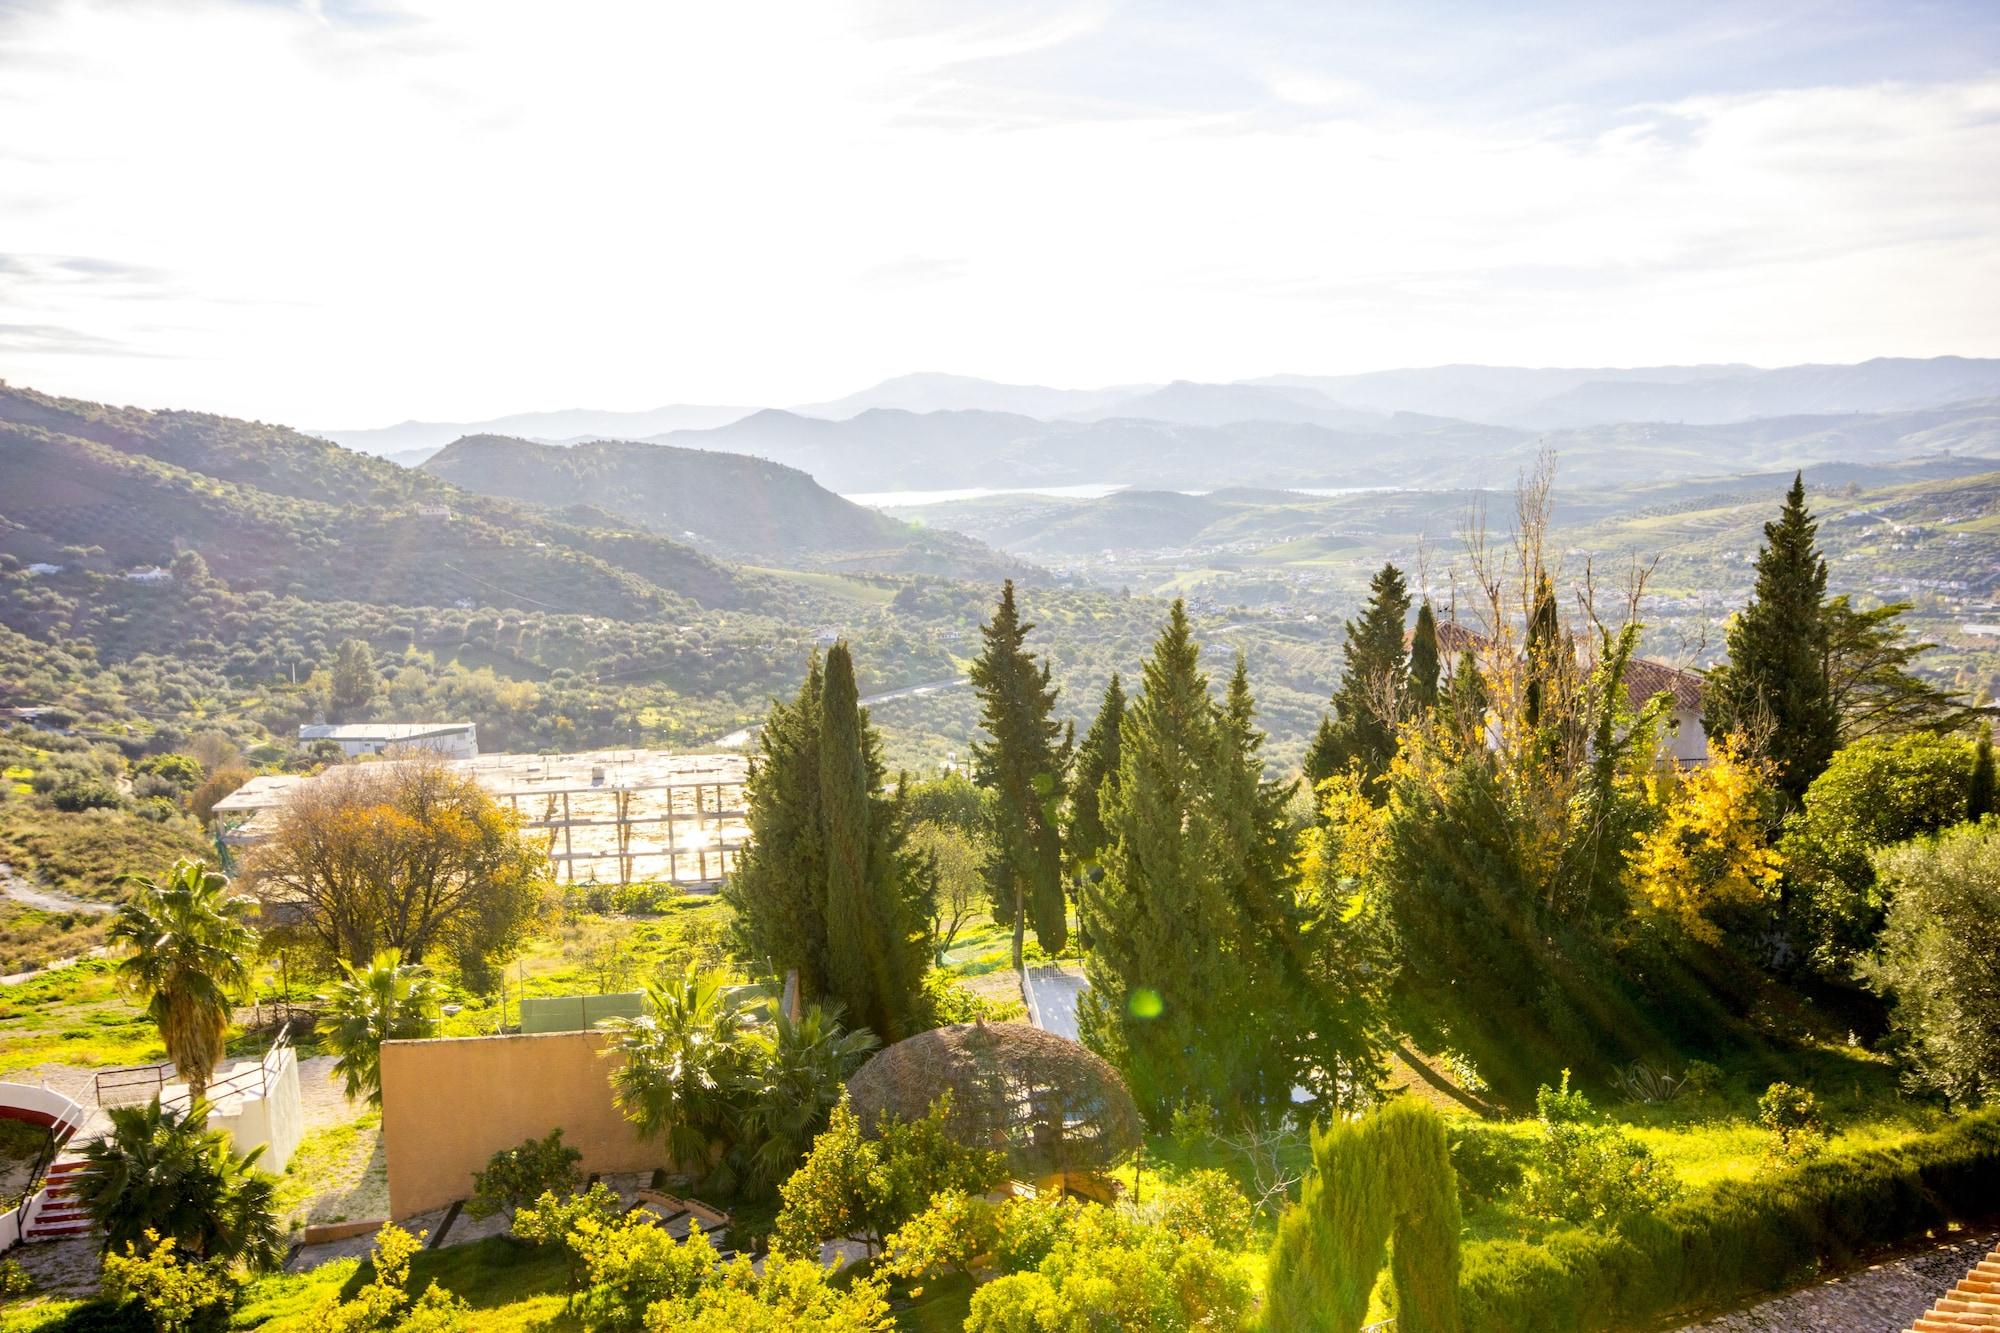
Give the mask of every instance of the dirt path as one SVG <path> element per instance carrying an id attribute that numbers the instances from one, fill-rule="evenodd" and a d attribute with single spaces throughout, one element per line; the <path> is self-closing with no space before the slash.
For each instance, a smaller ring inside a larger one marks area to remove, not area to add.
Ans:
<path id="1" fill-rule="evenodd" d="M 10 864 L 0 861 L 0 894 L 24 905 L 39 910 L 58 913 L 82 913 L 92 915 L 108 914 L 115 909 L 112 905 L 73 897 L 62 893 L 36 887 L 14 871 Z"/>

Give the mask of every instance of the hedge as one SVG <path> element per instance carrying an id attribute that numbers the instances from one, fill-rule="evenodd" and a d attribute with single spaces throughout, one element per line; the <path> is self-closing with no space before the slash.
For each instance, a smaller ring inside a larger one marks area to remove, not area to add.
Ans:
<path id="1" fill-rule="evenodd" d="M 1630 1220 L 1611 1230 L 1563 1228 L 1534 1243 L 1502 1239 L 1467 1246 L 1461 1271 L 1460 1302 L 1466 1333 L 1579 1333 L 1645 1324 L 1671 1314 L 1722 1306 L 1808 1278 L 1822 1266 L 1847 1264 L 1875 1247 L 1908 1239 L 1944 1224 L 2000 1213 L 2000 1111 L 1989 1110 L 1896 1149 L 1864 1151 L 1706 1188 L 1650 1217 Z"/>

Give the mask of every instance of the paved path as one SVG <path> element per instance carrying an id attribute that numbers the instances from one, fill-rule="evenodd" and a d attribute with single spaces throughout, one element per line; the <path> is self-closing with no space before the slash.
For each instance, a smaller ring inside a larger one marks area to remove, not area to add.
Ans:
<path id="1" fill-rule="evenodd" d="M 1035 1025 L 1046 1031 L 1074 1040 L 1078 1040 L 1077 1007 L 1078 999 L 1088 985 L 1077 964 L 1071 963 L 1027 968 L 1026 973 L 1030 1016 Z"/>
<path id="2" fill-rule="evenodd" d="M 1962 1235 L 1946 1243 L 1775 1298 L 1684 1329 L 1680 1333 L 1866 1333 L 1901 1333 L 1959 1281 L 1999 1240 L 1991 1230 Z"/>

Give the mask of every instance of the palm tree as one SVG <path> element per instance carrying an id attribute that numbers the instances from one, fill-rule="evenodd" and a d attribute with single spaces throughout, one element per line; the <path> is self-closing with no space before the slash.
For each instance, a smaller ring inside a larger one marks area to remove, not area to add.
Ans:
<path id="1" fill-rule="evenodd" d="M 346 1095 L 351 1099 L 364 1094 L 371 1104 L 381 1105 L 380 1048 L 384 1041 L 428 1037 L 436 1032 L 439 991 L 420 966 L 403 964 L 399 950 L 388 949 L 378 952 L 368 964 L 360 966 L 342 962 L 343 976 L 326 998 L 327 1008 L 318 1025 L 321 1034 L 338 1057 L 331 1073 L 345 1078 Z"/>
<path id="2" fill-rule="evenodd" d="M 771 1194 L 796 1169 L 842 1095 L 846 1081 L 880 1042 L 868 1028 L 845 1031 L 838 1022 L 842 1009 L 836 1004 L 828 1008 L 809 1006 L 795 1022 L 780 1010 L 769 1031 L 756 1036 L 761 1052 L 744 1081 L 750 1100 L 747 1122 L 759 1143 L 748 1156 L 747 1174 L 753 1190 Z"/>
<path id="3" fill-rule="evenodd" d="M 746 1110 L 745 1079 L 754 1050 L 746 1038 L 748 1017 L 732 1010 L 724 998 L 725 972 L 690 968 L 677 979 L 648 982 L 645 1013 L 639 1018 L 609 1020 L 615 1038 L 605 1054 L 624 1057 L 611 1079 L 618 1106 L 647 1134 L 663 1136 L 671 1159 L 682 1167 L 711 1167 L 710 1183 L 724 1189 L 732 1182 L 713 1173 L 731 1174 L 727 1155 L 743 1131 Z"/>
<path id="4" fill-rule="evenodd" d="M 191 1100 L 201 1098 L 224 1050 L 231 1013 L 231 995 L 248 989 L 251 983 L 250 964 L 258 934 L 243 921 L 250 903 L 229 894 L 226 877 L 197 861 L 181 859 L 160 882 L 133 878 L 137 886 L 112 923 L 108 936 L 132 949 L 116 969 L 119 982 L 127 991 L 145 1003 L 174 1065 L 189 1087 Z"/>
<path id="5" fill-rule="evenodd" d="M 130 1244 L 147 1248 L 146 1231 L 174 1238 L 186 1251 L 203 1260 L 242 1261 L 255 1269 L 273 1266 L 283 1253 L 283 1238 L 273 1217 L 274 1176 L 253 1168 L 262 1146 L 241 1157 L 232 1151 L 228 1133 L 208 1128 L 208 1104 L 198 1099 L 184 1111 L 162 1107 L 157 1097 L 148 1105 L 110 1108 L 111 1133 L 86 1143 L 78 1152 L 87 1165 L 72 1177 L 76 1195 L 99 1229 L 106 1254 Z"/>

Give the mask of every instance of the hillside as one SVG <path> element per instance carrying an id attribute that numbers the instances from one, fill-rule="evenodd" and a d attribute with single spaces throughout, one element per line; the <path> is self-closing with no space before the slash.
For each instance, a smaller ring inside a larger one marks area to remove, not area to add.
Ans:
<path id="1" fill-rule="evenodd" d="M 423 464 L 422 470 L 470 491 L 548 507 L 585 506 L 734 559 L 781 565 L 803 563 L 992 578 L 1011 572 L 1015 564 L 955 533 L 924 530 L 853 503 L 823 488 L 802 470 L 744 455 L 633 442 L 603 441 L 560 447 L 489 435 L 461 438 Z"/>
<path id="2" fill-rule="evenodd" d="M 558 521 L 281 427 L 198 414 L 107 408 L 0 386 L 0 548 L 26 561 L 94 565 L 110 571 L 168 563 L 182 550 L 196 551 L 233 587 L 407 605 L 544 607 L 649 617 L 686 600 L 708 605 L 740 605 L 752 597 L 738 574 L 686 547 L 650 534 L 596 529 Z"/>

